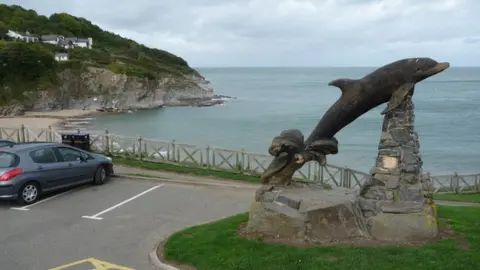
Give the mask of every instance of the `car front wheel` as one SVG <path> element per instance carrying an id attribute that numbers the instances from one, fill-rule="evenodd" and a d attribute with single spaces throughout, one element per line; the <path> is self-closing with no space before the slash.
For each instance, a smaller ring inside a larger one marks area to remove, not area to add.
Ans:
<path id="1" fill-rule="evenodd" d="M 102 166 L 98 168 L 95 174 L 93 183 L 96 185 L 104 185 L 107 180 L 107 176 L 108 178 L 105 168 Z"/>
<path id="2" fill-rule="evenodd" d="M 27 182 L 20 190 L 18 196 L 18 202 L 21 204 L 27 205 L 35 203 L 39 199 L 40 195 L 40 189 L 38 184 L 34 182 Z"/>

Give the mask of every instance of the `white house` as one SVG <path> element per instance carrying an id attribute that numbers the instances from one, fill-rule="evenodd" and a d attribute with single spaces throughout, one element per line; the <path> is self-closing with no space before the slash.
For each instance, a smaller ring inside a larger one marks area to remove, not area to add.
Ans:
<path id="1" fill-rule="evenodd" d="M 11 38 L 19 41 L 32 42 L 40 42 L 60 46 L 66 49 L 76 48 L 76 47 L 92 49 L 93 44 L 93 40 L 91 37 L 85 38 L 70 37 L 66 37 L 58 35 L 44 35 L 40 36 L 31 34 L 28 32 L 25 33 L 8 30 L 7 36 Z"/>
<path id="2" fill-rule="evenodd" d="M 93 44 L 93 39 L 91 38 L 85 38 L 69 37 L 65 37 L 59 41 L 58 44 L 58 45 L 63 47 L 67 49 L 78 47 L 82 48 L 86 48 L 91 49 Z"/>
<path id="3" fill-rule="evenodd" d="M 58 44 L 63 38 L 62 36 L 54 35 L 42 35 L 40 38 L 40 39 L 42 43 L 46 43 L 54 45 L 58 45 Z"/>
<path id="4" fill-rule="evenodd" d="M 55 53 L 54 57 L 56 61 L 67 61 L 69 60 L 68 53 Z"/>
<path id="5" fill-rule="evenodd" d="M 8 36 L 13 39 L 26 42 L 39 42 L 40 38 L 39 36 L 31 34 L 28 31 L 24 33 L 20 32 L 12 31 L 13 30 L 8 30 L 7 36 Z"/>

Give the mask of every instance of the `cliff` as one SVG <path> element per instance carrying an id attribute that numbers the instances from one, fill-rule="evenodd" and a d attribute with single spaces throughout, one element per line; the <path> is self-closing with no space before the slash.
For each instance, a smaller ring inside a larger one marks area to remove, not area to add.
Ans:
<path id="1" fill-rule="evenodd" d="M 150 48 L 102 29 L 83 18 L 79 18 L 65 13 L 53 14 L 48 18 L 16 5 L 10 6 L 0 4 L 0 115 L 18 115 L 30 110 L 38 111 L 81 108 L 110 110 L 117 111 L 157 108 L 163 106 L 211 105 L 216 103 L 210 83 L 183 59 L 166 51 Z M 65 45 L 61 42 L 53 44 L 46 41 L 53 36 L 61 41 L 70 40 L 84 40 L 85 48 L 71 42 Z M 55 58 L 58 53 L 68 56 L 68 60 Z"/>

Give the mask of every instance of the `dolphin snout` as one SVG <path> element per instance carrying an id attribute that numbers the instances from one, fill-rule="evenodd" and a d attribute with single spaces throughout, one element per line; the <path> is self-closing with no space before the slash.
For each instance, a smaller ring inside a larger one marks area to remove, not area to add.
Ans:
<path id="1" fill-rule="evenodd" d="M 440 62 L 442 63 L 438 63 L 436 66 L 435 65 L 432 69 L 433 72 L 438 73 L 443 71 L 449 68 L 450 66 L 449 62 Z"/>
<path id="2" fill-rule="evenodd" d="M 422 80 L 423 79 L 424 79 L 437 74 L 449 68 L 450 67 L 450 63 L 448 62 L 443 62 L 435 64 L 433 67 L 432 67 L 422 72 L 423 76 Z"/>
<path id="3" fill-rule="evenodd" d="M 448 69 L 450 66 L 449 62 L 441 62 L 443 63 L 439 63 L 437 66 L 437 68 L 441 71 Z"/>

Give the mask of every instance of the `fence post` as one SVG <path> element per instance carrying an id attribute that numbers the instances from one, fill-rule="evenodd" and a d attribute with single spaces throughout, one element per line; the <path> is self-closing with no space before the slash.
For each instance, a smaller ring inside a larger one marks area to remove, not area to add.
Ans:
<path id="1" fill-rule="evenodd" d="M 343 171 L 343 180 L 342 178 L 343 183 L 343 187 L 346 188 L 350 188 L 349 175 L 349 168 L 346 166 L 345 165 L 342 171 Z"/>
<path id="2" fill-rule="evenodd" d="M 141 135 L 138 139 L 138 149 L 139 159 L 142 160 L 143 160 L 143 153 L 144 149 L 142 147 L 142 139 Z"/>
<path id="3" fill-rule="evenodd" d="M 211 149 L 209 145 L 207 143 L 206 150 L 206 164 L 208 169 L 210 169 L 210 165 L 211 165 L 210 161 L 210 157 Z"/>
<path id="4" fill-rule="evenodd" d="M 461 193 L 460 192 L 459 180 L 457 172 L 454 172 L 454 173 L 452 177 L 453 184 L 454 190 L 455 193 L 457 194 Z"/>
<path id="5" fill-rule="evenodd" d="M 326 184 L 324 182 L 324 166 L 323 166 L 319 164 L 318 169 L 318 183 L 319 181 L 322 185 Z"/>
<path id="6" fill-rule="evenodd" d="M 478 173 L 475 177 L 475 189 L 477 193 L 480 193 L 480 182 L 479 175 Z"/>
<path id="7" fill-rule="evenodd" d="M 177 162 L 177 157 L 176 159 L 177 154 L 175 140 L 172 140 L 172 151 L 173 157 L 171 158 L 174 158 L 170 161 Z"/>
<path id="8" fill-rule="evenodd" d="M 49 125 L 47 129 L 47 136 L 46 134 L 47 138 L 47 141 L 52 142 L 53 142 L 52 129 L 51 125 Z"/>
<path id="9" fill-rule="evenodd" d="M 105 129 L 104 140 L 104 148 L 105 154 L 109 155 L 110 153 L 110 146 L 109 133 L 108 129 Z"/>
<path id="10" fill-rule="evenodd" d="M 312 166 L 312 164 L 316 164 L 312 162 L 308 162 L 308 165 L 307 170 L 308 168 L 307 173 L 307 175 L 308 181 L 312 181 L 311 176 L 312 172 L 311 174 Z"/>
<path id="11" fill-rule="evenodd" d="M 209 146 L 212 154 L 211 159 L 212 157 L 210 166 L 217 167 L 216 158 L 216 152 L 215 148 L 213 148 Z"/>
<path id="12" fill-rule="evenodd" d="M 313 177 L 312 181 L 317 182 L 318 182 L 318 169 L 317 167 L 319 166 L 318 162 L 313 162 Z"/>
<path id="13" fill-rule="evenodd" d="M 342 182 L 341 186 L 345 188 L 348 188 L 348 167 L 346 166 L 345 165 L 342 169 Z"/>
<path id="14" fill-rule="evenodd" d="M 244 173 L 245 169 L 245 150 L 243 149 L 241 149 L 241 159 L 240 164 L 241 162 L 241 166 L 240 170 L 242 174 Z"/>
<path id="15" fill-rule="evenodd" d="M 25 141 L 25 126 L 22 124 L 20 128 L 19 136 L 18 141 L 24 143 Z"/>

